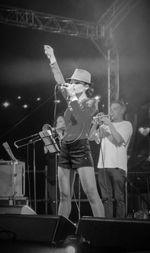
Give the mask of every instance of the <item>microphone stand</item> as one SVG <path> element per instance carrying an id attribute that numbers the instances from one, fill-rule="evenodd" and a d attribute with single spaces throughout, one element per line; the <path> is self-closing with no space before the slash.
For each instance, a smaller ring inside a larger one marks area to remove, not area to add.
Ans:
<path id="1" fill-rule="evenodd" d="M 31 187 L 30 180 L 29 165 L 29 143 L 27 143 L 26 147 L 27 145 L 26 158 L 26 162 L 27 160 L 26 165 L 26 167 L 28 179 L 28 183 L 29 193 L 29 197 L 30 207 L 31 205 Z"/>
<path id="2" fill-rule="evenodd" d="M 34 207 L 35 213 L 37 208 L 36 201 L 36 172 L 35 157 L 35 142 L 33 142 L 33 179 L 34 193 Z"/>
<path id="3" fill-rule="evenodd" d="M 36 140 L 32 142 L 33 144 L 33 169 L 34 183 L 34 209 L 36 213 L 37 207 L 37 203 L 36 199 L 37 201 L 36 194 L 36 171 L 35 156 L 35 145 L 38 140 Z"/>

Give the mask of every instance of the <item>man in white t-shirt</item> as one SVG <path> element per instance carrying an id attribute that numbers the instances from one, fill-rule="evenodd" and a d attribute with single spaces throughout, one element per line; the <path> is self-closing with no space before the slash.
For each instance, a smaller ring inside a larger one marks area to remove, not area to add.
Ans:
<path id="1" fill-rule="evenodd" d="M 93 123 L 90 133 L 90 140 L 94 140 L 98 143 L 101 143 L 100 148 L 100 152 L 98 162 L 98 166 L 99 170 L 98 175 L 98 181 L 105 210 L 105 214 L 106 218 L 114 218 L 112 217 L 120 218 L 124 218 L 126 213 L 125 189 L 125 185 L 127 172 L 127 150 L 133 131 L 132 125 L 130 122 L 123 119 L 126 108 L 125 104 L 121 101 L 117 100 L 112 103 L 110 108 L 111 116 L 111 120 L 106 116 L 102 114 L 98 114 Z"/>

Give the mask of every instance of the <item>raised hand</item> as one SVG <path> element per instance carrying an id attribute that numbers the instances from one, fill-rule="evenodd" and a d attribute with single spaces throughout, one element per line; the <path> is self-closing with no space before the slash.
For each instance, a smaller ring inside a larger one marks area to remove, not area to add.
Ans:
<path id="1" fill-rule="evenodd" d="M 54 54 L 54 50 L 51 46 L 47 45 L 44 45 L 44 51 L 50 61 L 50 65 L 55 79 L 57 84 L 61 85 L 66 83 L 65 82 L 65 81 L 60 69 L 58 65 Z"/>
<path id="2" fill-rule="evenodd" d="M 44 51 L 48 58 L 51 58 L 54 54 L 54 50 L 51 46 L 47 45 L 44 45 Z"/>
<path id="3" fill-rule="evenodd" d="M 103 123 L 104 124 L 109 126 L 111 123 L 111 122 L 107 115 L 103 115 L 101 118 L 101 120 Z"/>
<path id="4" fill-rule="evenodd" d="M 54 49 L 52 47 L 48 45 L 44 45 L 44 51 L 45 53 L 49 59 L 51 64 L 55 63 L 56 61 L 56 59 L 54 53 Z"/>

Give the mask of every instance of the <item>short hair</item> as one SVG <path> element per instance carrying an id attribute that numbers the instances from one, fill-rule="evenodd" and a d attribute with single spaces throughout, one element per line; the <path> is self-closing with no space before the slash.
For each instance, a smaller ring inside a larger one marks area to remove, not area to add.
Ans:
<path id="1" fill-rule="evenodd" d="M 61 112 L 57 114 L 56 113 L 53 126 L 56 127 L 57 121 L 58 118 L 61 117 L 64 119 L 64 113 L 61 113 Z"/>
<path id="2" fill-rule="evenodd" d="M 127 105 L 126 104 L 123 100 L 124 99 L 116 99 L 112 101 L 111 104 L 111 105 L 114 104 L 118 104 L 123 108 L 124 112 L 125 113 L 127 109 Z"/>
<path id="3" fill-rule="evenodd" d="M 88 98 L 91 98 L 93 96 L 94 92 L 94 88 L 93 88 L 89 86 L 89 87 L 85 92 Z"/>

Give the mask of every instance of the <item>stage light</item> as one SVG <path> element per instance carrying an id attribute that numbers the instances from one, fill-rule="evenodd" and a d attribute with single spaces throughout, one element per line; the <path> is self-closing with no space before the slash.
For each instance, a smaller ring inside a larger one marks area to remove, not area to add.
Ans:
<path id="1" fill-rule="evenodd" d="M 7 101 L 6 100 L 3 104 L 2 102 L 2 106 L 6 108 L 10 106 L 10 103 Z"/>
<path id="2" fill-rule="evenodd" d="M 95 96 L 95 99 L 99 101 L 100 101 L 101 96 L 97 96 L 99 95 Z"/>
<path id="3" fill-rule="evenodd" d="M 65 253 L 78 253 L 78 250 L 80 242 L 79 241 L 77 237 L 73 235 L 69 235 L 65 240 L 63 244 L 65 251 Z"/>
<path id="4" fill-rule="evenodd" d="M 23 97 L 19 96 L 17 98 L 18 100 L 22 100 L 20 99 Z"/>
<path id="5" fill-rule="evenodd" d="M 66 247 L 65 252 L 68 253 L 77 253 L 75 246 L 70 245 Z"/>
<path id="6" fill-rule="evenodd" d="M 77 236 L 73 235 L 69 235 L 65 240 L 63 244 L 63 247 L 65 251 L 65 253 L 89 253 L 90 251 L 90 244 L 89 242 L 85 240 L 85 238 L 80 237 L 78 238 Z"/>
<path id="7" fill-rule="evenodd" d="M 26 105 L 25 103 L 22 107 L 25 109 L 29 108 L 28 107 L 27 103 Z"/>
<path id="8" fill-rule="evenodd" d="M 58 100 L 54 100 L 54 103 L 58 104 L 59 103 L 62 101 Z"/>
<path id="9" fill-rule="evenodd" d="M 36 101 L 40 101 L 41 99 L 42 98 L 38 97 L 37 96 Z"/>

